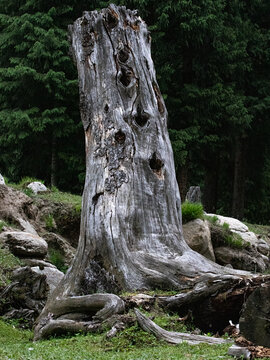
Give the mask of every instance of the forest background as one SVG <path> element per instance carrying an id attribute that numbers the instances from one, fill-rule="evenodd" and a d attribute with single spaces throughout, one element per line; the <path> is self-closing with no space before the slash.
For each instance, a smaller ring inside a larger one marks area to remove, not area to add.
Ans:
<path id="1" fill-rule="evenodd" d="M 269 223 L 270 218 L 270 0 L 126 0 L 113 2 L 137 10 L 150 28 L 152 40 L 152 55 L 156 68 L 159 85 L 167 106 L 169 117 L 168 125 L 174 152 L 177 177 L 183 200 L 189 185 L 201 185 L 205 211 L 220 213 L 259 223 Z M 25 175 L 43 179 L 47 185 L 57 186 L 60 190 L 82 193 L 85 170 L 83 127 L 80 122 L 77 71 L 69 55 L 69 42 L 67 36 L 67 26 L 81 16 L 84 10 L 89 11 L 106 7 L 110 2 L 94 0 L 0 0 L 0 172 L 12 182 L 17 182 Z"/>

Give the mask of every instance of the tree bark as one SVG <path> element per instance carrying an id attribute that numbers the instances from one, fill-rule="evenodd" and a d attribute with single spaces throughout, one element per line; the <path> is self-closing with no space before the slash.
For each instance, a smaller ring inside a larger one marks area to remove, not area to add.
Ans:
<path id="1" fill-rule="evenodd" d="M 189 164 L 187 159 L 185 163 L 183 166 L 178 166 L 176 173 L 176 176 L 180 194 L 182 200 L 184 201 L 188 190 L 188 180 Z"/>
<path id="2" fill-rule="evenodd" d="M 243 218 L 244 212 L 245 185 L 245 148 L 244 144 L 243 139 L 237 137 L 235 144 L 234 167 L 234 177 L 233 188 L 232 211 L 232 216 L 236 218 L 241 220 Z"/>
<path id="3" fill-rule="evenodd" d="M 203 203 L 205 211 L 209 213 L 216 213 L 217 205 L 218 184 L 219 170 L 219 162 L 218 157 L 215 157 L 211 156 L 211 157 L 208 161 L 205 167 L 205 183 L 203 195 Z"/>
<path id="4" fill-rule="evenodd" d="M 206 284 L 212 279 L 244 278 L 248 273 L 222 267 L 212 262 L 190 249 L 182 237 L 181 204 L 176 178 L 172 150 L 167 130 L 167 112 L 157 83 L 150 50 L 151 37 L 146 25 L 136 13 L 110 4 L 109 8 L 100 11 L 86 12 L 69 28 L 71 37 L 73 58 L 78 68 L 81 118 L 84 126 L 86 142 L 86 177 L 83 198 L 80 237 L 77 251 L 73 264 L 47 303 L 39 318 L 35 331 L 35 339 L 42 338 L 42 328 L 60 317 L 70 319 L 70 314 L 83 313 L 89 313 L 89 309 L 84 307 L 86 297 L 89 302 L 93 292 L 111 292 L 115 293 L 121 289 L 131 290 L 162 289 L 192 290 L 198 284 Z M 66 309 L 66 300 L 76 297 L 76 306 Z M 106 312 L 106 316 L 123 310 L 123 306 L 117 306 Z M 110 298 L 110 305 L 116 295 L 102 294 Z M 90 319 L 94 310 L 91 306 Z M 78 321 L 82 318 L 79 314 Z"/>
<path id="5" fill-rule="evenodd" d="M 56 137 L 53 133 L 52 135 L 52 139 L 51 156 L 51 180 L 50 178 L 51 187 L 57 185 L 56 175 L 57 169 L 57 150 L 56 152 L 57 142 Z"/>

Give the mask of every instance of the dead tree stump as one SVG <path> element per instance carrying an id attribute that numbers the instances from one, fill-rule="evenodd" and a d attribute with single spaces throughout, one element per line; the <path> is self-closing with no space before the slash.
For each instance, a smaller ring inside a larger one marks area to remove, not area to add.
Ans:
<path id="1" fill-rule="evenodd" d="M 136 12 L 111 5 L 100 11 L 86 12 L 69 27 L 73 58 L 78 68 L 81 116 L 85 132 L 86 146 L 86 177 L 83 198 L 80 237 L 77 252 L 73 263 L 63 280 L 47 303 L 38 321 L 35 331 L 35 339 L 45 337 L 56 329 L 75 329 L 92 327 L 93 315 L 97 309 L 99 321 L 123 309 L 123 301 L 115 295 L 92 293 L 99 292 L 116 292 L 121 289 L 142 290 L 158 288 L 184 290 L 204 297 L 217 287 L 220 291 L 224 280 L 226 289 L 236 281 L 246 277 L 248 273 L 219 266 L 190 249 L 182 237 L 181 202 L 175 174 L 173 155 L 167 129 L 167 111 L 158 86 L 150 51 L 151 37 L 146 25 Z"/>

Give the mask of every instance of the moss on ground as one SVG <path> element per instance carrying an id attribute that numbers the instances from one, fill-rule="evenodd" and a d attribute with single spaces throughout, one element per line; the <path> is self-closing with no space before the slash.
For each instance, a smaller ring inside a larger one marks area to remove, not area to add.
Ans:
<path id="1" fill-rule="evenodd" d="M 10 253 L 8 249 L 4 248 L 0 245 L 0 289 L 8 285 L 10 281 L 9 278 L 12 271 L 13 270 L 20 265 L 20 260 L 12 254 Z"/>
<path id="2" fill-rule="evenodd" d="M 227 355 L 228 345 L 224 345 L 212 346 L 204 344 L 192 346 L 185 343 L 178 345 L 171 345 L 158 341 L 155 337 L 144 332 L 136 326 L 130 328 L 124 331 L 115 338 L 110 340 L 106 340 L 103 334 L 93 335 L 89 334 L 84 336 L 79 334 L 71 337 L 59 338 L 53 338 L 49 340 L 33 343 L 31 339 L 33 335 L 31 331 L 19 330 L 10 325 L 0 321 L 0 356 L 1 360 L 98 360 L 111 360 L 115 359 L 124 360 L 164 359 L 169 360 L 191 359 L 202 360 L 202 359 L 215 360 L 218 358 L 227 359 L 232 359 Z"/>

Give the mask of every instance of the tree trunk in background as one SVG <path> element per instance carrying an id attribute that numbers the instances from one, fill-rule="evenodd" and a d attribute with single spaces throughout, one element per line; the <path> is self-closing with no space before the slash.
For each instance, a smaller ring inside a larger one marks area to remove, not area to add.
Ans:
<path id="1" fill-rule="evenodd" d="M 53 133 L 52 138 L 52 143 L 51 150 L 52 148 L 51 157 L 51 186 L 57 186 L 56 174 L 57 170 L 57 141 L 55 136 Z"/>
<path id="2" fill-rule="evenodd" d="M 83 198 L 80 237 L 76 255 L 71 267 L 47 303 L 40 316 L 35 331 L 36 340 L 63 328 L 76 330 L 89 327 L 89 319 L 103 319 L 123 309 L 122 300 L 114 295 L 103 293 L 122 290 L 169 289 L 190 290 L 196 295 L 197 288 L 209 290 L 212 284 L 234 281 L 245 277 L 247 273 L 219 266 L 189 248 L 182 236 L 181 203 L 175 172 L 172 150 L 167 130 L 167 112 L 157 83 L 150 50 L 150 35 L 145 24 L 135 12 L 113 5 L 100 11 L 87 12 L 70 27 L 73 54 L 79 74 L 80 107 L 86 140 L 86 177 Z M 88 295 L 98 291 L 104 294 Z M 99 310 L 95 318 L 92 314 Z M 200 296 L 206 296 L 203 290 Z"/>
<path id="3" fill-rule="evenodd" d="M 209 213 L 215 213 L 217 208 L 218 190 L 219 162 L 218 158 L 212 158 L 212 160 L 206 167 L 205 172 L 206 170 L 204 184 L 203 199 L 203 203 L 205 211 Z"/>
<path id="4" fill-rule="evenodd" d="M 234 167 L 234 177 L 233 188 L 232 211 L 232 216 L 236 218 L 241 220 L 243 218 L 244 212 L 245 187 L 245 149 L 244 140 L 238 137 L 236 140 L 235 144 Z"/>
<path id="5" fill-rule="evenodd" d="M 189 166 L 187 161 L 182 167 L 178 166 L 176 173 L 176 176 L 180 194 L 182 201 L 184 201 L 188 190 L 188 174 Z"/>

